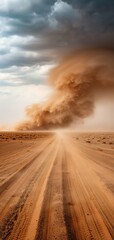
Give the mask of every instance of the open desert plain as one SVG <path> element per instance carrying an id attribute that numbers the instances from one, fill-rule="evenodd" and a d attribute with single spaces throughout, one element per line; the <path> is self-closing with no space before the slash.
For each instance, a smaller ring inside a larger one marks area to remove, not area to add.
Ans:
<path id="1" fill-rule="evenodd" d="M 0 135 L 0 240 L 114 240 L 114 133 L 77 133 L 73 132 L 69 133 L 57 131 L 55 132 L 1 132 Z"/>

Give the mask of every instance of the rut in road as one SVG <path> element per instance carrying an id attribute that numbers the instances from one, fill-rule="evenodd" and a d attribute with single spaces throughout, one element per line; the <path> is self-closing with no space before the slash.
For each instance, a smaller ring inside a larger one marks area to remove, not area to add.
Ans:
<path id="1" fill-rule="evenodd" d="M 42 208 L 40 216 L 36 235 L 35 240 L 45 240 L 52 239 L 50 240 L 61 239 L 68 240 L 66 227 L 65 225 L 63 209 L 63 197 L 62 178 L 62 168 L 63 154 L 63 150 L 61 146 L 61 142 L 60 140 L 58 152 L 55 160 L 48 180 L 47 185 L 45 192 Z"/>

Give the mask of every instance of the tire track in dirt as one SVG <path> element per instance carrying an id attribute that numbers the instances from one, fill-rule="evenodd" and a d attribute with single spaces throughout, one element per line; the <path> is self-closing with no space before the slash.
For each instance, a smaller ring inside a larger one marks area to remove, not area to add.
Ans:
<path id="1" fill-rule="evenodd" d="M 21 196 L 20 196 L 19 200 L 15 206 L 7 213 L 6 218 L 5 216 L 2 222 L 1 220 L 0 233 L 0 239 L 4 240 L 9 239 L 9 237 L 14 227 L 15 223 L 18 219 L 20 214 L 22 213 L 23 209 L 26 204 L 28 198 L 30 197 L 31 193 L 32 190 L 35 184 L 37 183 L 38 179 L 42 174 L 42 173 L 47 165 L 48 168 L 48 162 L 43 161 L 43 162 L 40 167 L 39 167 L 37 171 L 30 181 L 29 181 L 27 186 L 25 190 Z M 51 144 L 50 152 L 53 149 L 54 145 Z M 50 147 L 48 146 L 45 148 L 47 149 Z M 22 222 L 22 218 L 20 222 L 21 224 Z M 17 236 L 15 239 L 18 239 Z M 12 238 L 13 240 L 14 240 L 14 238 Z M 35 159 L 36 160 L 37 156 Z M 26 221 L 27 223 L 27 218 Z M 24 234 L 24 231 L 23 232 Z"/>
<path id="2" fill-rule="evenodd" d="M 58 240 L 62 239 L 67 240 L 67 233 L 65 224 L 64 220 L 63 209 L 63 198 L 62 179 L 62 167 L 63 155 L 61 147 L 61 141 L 59 144 L 59 148 L 57 156 L 53 165 L 53 167 L 48 180 L 47 186 L 45 192 L 43 203 L 39 220 L 35 240 Z"/>
<path id="3" fill-rule="evenodd" d="M 33 158 L 26 164 L 17 172 L 6 182 L 2 185 L 0 187 L 0 196 L 5 190 L 6 189 L 15 181 L 21 176 L 22 176 L 23 173 L 29 168 L 42 152 L 42 148 L 41 151 L 39 153 L 38 152 L 34 158 Z M 50 141 L 49 143 L 46 147 L 47 149 L 50 144 Z"/>
<path id="4" fill-rule="evenodd" d="M 73 219 L 71 211 L 71 207 L 73 206 L 73 203 L 70 189 L 68 177 L 69 178 L 67 175 L 71 174 L 70 173 L 68 169 L 67 163 L 65 157 L 65 152 L 64 155 L 62 170 L 63 168 L 62 174 L 63 176 L 62 177 L 63 193 L 63 201 L 64 213 L 64 217 L 67 230 L 68 239 L 71 240 L 78 240 L 76 230 Z M 75 224 L 77 224 L 77 218 L 76 220 L 75 218 L 76 222 Z"/>
<path id="5" fill-rule="evenodd" d="M 17 177 L 21 177 L 19 176 L 22 175 L 33 163 L 38 157 L 40 154 L 41 153 L 38 154 L 28 163 L 23 167 L 16 173 L 6 182 L 0 187 L 0 194 L 2 194 L 5 190 L 7 188 L 15 181 L 19 178 Z"/>

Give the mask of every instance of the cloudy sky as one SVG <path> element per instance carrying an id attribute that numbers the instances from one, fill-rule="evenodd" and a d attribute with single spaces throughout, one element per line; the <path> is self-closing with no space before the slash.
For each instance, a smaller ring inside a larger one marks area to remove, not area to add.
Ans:
<path id="1" fill-rule="evenodd" d="M 47 85 L 46 81 L 48 72 L 59 60 L 64 53 L 74 48 L 81 49 L 79 48 L 98 47 L 114 47 L 114 0 L 69 0 L 65 1 L 59 0 L 56 1 L 52 0 L 2 0 L 0 3 L 0 125 L 13 124 L 17 121 L 20 121 L 24 116 L 24 108 L 31 103 L 43 101 L 47 99 L 52 90 Z"/>

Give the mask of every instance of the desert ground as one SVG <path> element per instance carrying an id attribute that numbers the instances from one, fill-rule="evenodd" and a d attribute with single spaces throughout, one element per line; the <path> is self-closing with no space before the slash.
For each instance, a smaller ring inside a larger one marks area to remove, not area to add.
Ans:
<path id="1" fill-rule="evenodd" d="M 114 240 L 114 133 L 88 133 L 62 132 L 58 131 L 56 132 L 0 132 L 0 240 L 88 240 Z"/>

